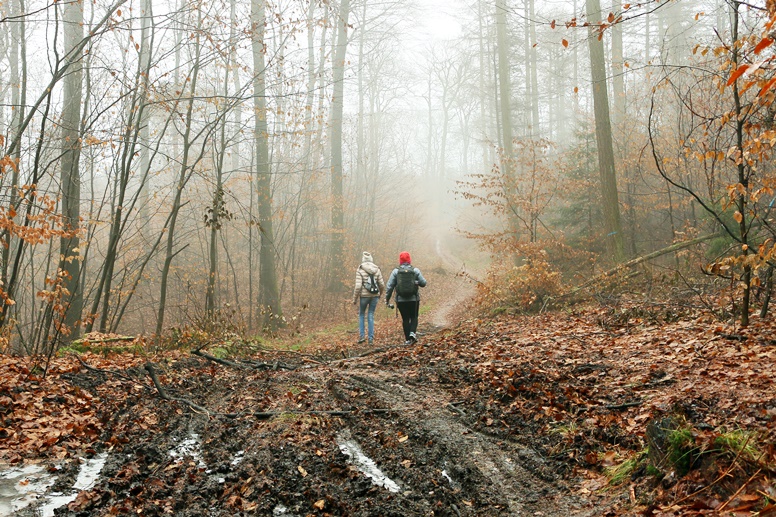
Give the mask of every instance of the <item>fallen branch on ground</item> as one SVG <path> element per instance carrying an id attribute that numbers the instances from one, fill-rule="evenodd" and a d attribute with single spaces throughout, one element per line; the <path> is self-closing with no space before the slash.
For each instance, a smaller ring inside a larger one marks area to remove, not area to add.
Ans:
<path id="1" fill-rule="evenodd" d="M 92 366 L 85 362 L 81 357 L 76 354 L 72 354 L 81 364 L 85 368 L 90 371 L 101 374 L 108 374 L 113 375 L 134 383 L 139 382 L 138 379 L 132 377 L 122 372 L 115 370 L 107 370 L 99 368 Z M 151 389 L 148 385 L 141 383 L 142 386 L 147 389 Z"/>
<path id="2" fill-rule="evenodd" d="M 574 295 L 581 290 L 606 278 L 647 261 L 673 252 L 678 251 L 723 235 L 720 231 L 716 233 L 709 234 L 686 241 L 673 244 L 669 246 L 643 256 L 632 259 L 594 277 L 565 293 L 560 297 Z"/>
<path id="3" fill-rule="evenodd" d="M 188 406 L 193 410 L 200 413 L 203 413 L 209 416 L 211 416 L 215 414 L 203 407 L 198 405 L 188 399 L 170 396 L 161 384 L 155 371 L 150 363 L 146 363 L 144 366 L 145 370 L 147 371 L 159 393 L 162 398 L 169 401 L 176 401 L 184 404 Z"/>

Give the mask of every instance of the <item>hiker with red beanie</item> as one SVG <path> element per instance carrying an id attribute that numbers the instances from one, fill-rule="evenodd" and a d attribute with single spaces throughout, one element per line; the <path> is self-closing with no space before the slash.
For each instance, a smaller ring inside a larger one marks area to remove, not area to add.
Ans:
<path id="1" fill-rule="evenodd" d="M 391 295 L 396 291 L 396 304 L 401 315 L 405 340 L 405 344 L 413 344 L 417 342 L 416 330 L 417 331 L 420 302 L 419 287 L 425 287 L 427 283 L 420 270 L 411 265 L 411 258 L 408 252 L 404 251 L 399 254 L 400 265 L 393 270 L 387 283 L 386 304 L 390 304 Z"/>

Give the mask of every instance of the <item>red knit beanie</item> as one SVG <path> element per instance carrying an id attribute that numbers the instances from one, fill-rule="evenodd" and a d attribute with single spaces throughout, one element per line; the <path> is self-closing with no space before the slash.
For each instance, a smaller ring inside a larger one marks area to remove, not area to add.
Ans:
<path id="1" fill-rule="evenodd" d="M 404 251 L 400 253 L 399 258 L 400 264 L 410 264 L 411 262 L 411 258 L 409 253 L 405 251 Z"/>

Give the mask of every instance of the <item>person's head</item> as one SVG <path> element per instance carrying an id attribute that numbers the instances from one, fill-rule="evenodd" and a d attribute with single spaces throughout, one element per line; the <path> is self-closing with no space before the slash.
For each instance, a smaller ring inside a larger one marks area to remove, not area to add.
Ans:
<path id="1" fill-rule="evenodd" d="M 365 252 L 362 252 L 362 257 L 361 261 L 362 263 L 367 262 L 373 262 L 373 258 L 371 254 L 367 251 L 363 251 Z"/>
<path id="2" fill-rule="evenodd" d="M 399 258 L 400 265 L 403 264 L 411 264 L 411 258 L 409 252 L 405 251 L 404 251 L 400 253 Z"/>

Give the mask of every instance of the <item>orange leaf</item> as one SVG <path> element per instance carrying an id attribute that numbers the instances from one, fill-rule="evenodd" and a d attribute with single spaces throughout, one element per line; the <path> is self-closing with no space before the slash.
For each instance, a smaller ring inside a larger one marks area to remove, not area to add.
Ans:
<path id="1" fill-rule="evenodd" d="M 734 219 L 737 221 L 735 222 L 741 223 L 743 219 L 743 215 L 738 211 L 737 210 L 734 214 Z"/>
<path id="2" fill-rule="evenodd" d="M 569 44 L 569 43 L 566 39 L 562 39 L 562 45 L 566 48 L 568 48 Z"/>
<path id="3" fill-rule="evenodd" d="M 772 44 L 774 41 L 772 38 L 768 37 L 764 37 L 756 46 L 754 50 L 754 54 L 758 54 L 763 50 Z"/>
<path id="4" fill-rule="evenodd" d="M 727 83 L 727 87 L 731 85 L 742 75 L 750 68 L 750 64 L 743 64 L 736 69 L 731 75 Z"/>
<path id="5" fill-rule="evenodd" d="M 555 29 L 556 25 L 556 20 L 552 20 L 551 24 L 550 25 L 552 29 Z"/>
<path id="6" fill-rule="evenodd" d="M 607 19 L 609 23 L 613 23 L 615 19 L 615 17 L 614 13 L 610 12 Z"/>
<path id="7" fill-rule="evenodd" d="M 758 94 L 758 96 L 762 96 L 771 88 L 776 84 L 776 77 L 775 77 L 771 79 L 763 86 Z"/>

